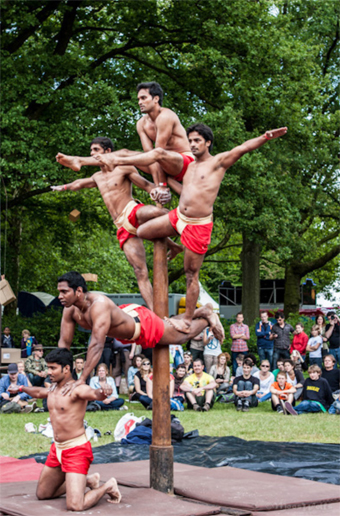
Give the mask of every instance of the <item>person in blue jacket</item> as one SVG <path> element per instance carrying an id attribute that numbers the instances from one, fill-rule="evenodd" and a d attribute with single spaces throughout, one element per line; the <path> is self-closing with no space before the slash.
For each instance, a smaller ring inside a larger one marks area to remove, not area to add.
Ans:
<path id="1" fill-rule="evenodd" d="M 264 360 L 268 360 L 270 364 L 270 369 L 273 370 L 273 349 L 274 345 L 272 340 L 269 339 L 272 327 L 272 325 L 268 318 L 268 312 L 262 312 L 260 316 L 261 320 L 256 324 L 255 331 L 257 338 L 257 347 L 260 363 Z"/>
<path id="2" fill-rule="evenodd" d="M 15 402 L 19 404 L 22 408 L 27 404 L 27 400 L 32 399 L 29 395 L 23 392 L 14 395 L 8 391 L 9 385 L 28 386 L 28 382 L 26 376 L 18 373 L 18 367 L 16 363 L 13 363 L 8 365 L 8 374 L 2 377 L 0 381 L 0 407 L 4 405 L 9 402 Z"/>

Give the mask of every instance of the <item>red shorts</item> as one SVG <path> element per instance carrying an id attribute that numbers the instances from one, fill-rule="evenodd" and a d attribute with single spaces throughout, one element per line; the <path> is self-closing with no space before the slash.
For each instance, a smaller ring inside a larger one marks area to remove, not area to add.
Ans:
<path id="1" fill-rule="evenodd" d="M 190 163 L 194 162 L 194 158 L 185 154 L 180 153 L 180 154 L 183 158 L 183 167 L 181 172 L 177 176 L 173 176 L 173 178 L 179 182 L 181 182 L 182 181 L 185 174 Z"/>
<path id="2" fill-rule="evenodd" d="M 129 232 L 123 227 L 122 227 L 117 230 L 117 238 L 119 242 L 121 250 L 122 248 L 123 250 L 123 246 L 126 241 L 130 238 L 136 237 L 136 235 L 132 234 Z M 128 217 L 129 222 L 137 229 L 139 226 L 139 224 L 137 220 L 136 214 L 139 209 L 145 205 L 141 203 L 137 205 L 133 208 L 133 209 Z"/>
<path id="3" fill-rule="evenodd" d="M 202 225 L 192 225 L 188 224 L 183 231 L 181 235 L 181 241 L 185 247 L 197 254 L 205 254 L 211 241 L 211 235 L 213 227 L 213 222 Z M 168 213 L 169 218 L 171 225 L 177 232 L 176 225 L 178 221 L 178 217 L 177 208 Z"/>
<path id="4" fill-rule="evenodd" d="M 164 321 L 153 312 L 147 308 L 142 306 L 135 308 L 140 320 L 141 326 L 141 331 L 140 335 L 136 341 L 135 341 L 137 345 L 141 345 L 143 349 L 148 348 L 154 348 L 161 339 L 164 333 Z M 131 344 L 131 341 L 120 339 L 123 344 Z M 120 306 L 121 309 L 130 305 L 125 304 Z"/>
<path id="5" fill-rule="evenodd" d="M 45 465 L 52 468 L 61 467 L 61 470 L 65 473 L 75 473 L 87 475 L 88 471 L 93 460 L 93 457 L 91 443 L 88 441 L 87 443 L 68 449 L 61 451 L 61 458 L 62 462 L 60 463 L 57 457 L 55 443 L 51 444 L 50 452 L 45 463 Z"/>

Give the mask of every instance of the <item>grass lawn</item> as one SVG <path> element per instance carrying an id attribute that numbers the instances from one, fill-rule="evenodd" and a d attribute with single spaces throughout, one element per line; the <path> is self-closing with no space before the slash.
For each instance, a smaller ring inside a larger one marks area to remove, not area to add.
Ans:
<path id="1" fill-rule="evenodd" d="M 251 409 L 249 413 L 236 412 L 233 404 L 223 404 L 217 403 L 209 413 L 197 413 L 192 411 L 174 412 L 179 418 L 186 432 L 197 429 L 200 435 L 219 436 L 233 436 L 248 440 L 287 442 L 340 443 L 339 420 L 338 416 L 322 413 L 301 415 L 303 416 L 286 416 L 278 414 L 272 411 L 270 402 L 265 402 L 255 409 Z M 41 423 L 45 424 L 49 413 L 31 413 L 29 414 L 0 414 L 0 454 L 15 457 L 48 451 L 50 447 L 50 440 L 39 434 L 30 434 L 25 432 L 24 427 L 26 423 L 32 422 L 38 427 Z M 102 434 L 108 431 L 113 431 L 118 420 L 124 415 L 127 411 L 111 411 L 109 412 L 87 412 L 85 418 L 90 426 L 100 429 Z M 129 411 L 138 416 L 152 417 L 152 412 L 146 410 L 139 404 L 128 404 Z M 113 436 L 104 436 L 95 443 L 91 443 L 94 447 L 113 442 Z M 42 405 L 40 400 L 37 405 Z"/>

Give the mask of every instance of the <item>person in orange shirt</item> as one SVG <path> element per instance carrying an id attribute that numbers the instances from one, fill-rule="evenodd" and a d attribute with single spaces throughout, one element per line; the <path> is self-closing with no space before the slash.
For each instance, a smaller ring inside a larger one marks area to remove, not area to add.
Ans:
<path id="1" fill-rule="evenodd" d="M 285 402 L 293 403 L 294 399 L 293 395 L 296 391 L 295 387 L 286 381 L 286 374 L 283 372 L 278 372 L 276 380 L 271 386 L 270 391 L 272 394 L 272 409 L 277 411 L 279 413 L 286 414 L 287 412 L 285 409 Z"/>
<path id="2" fill-rule="evenodd" d="M 291 345 L 290 352 L 292 354 L 293 350 L 298 350 L 303 359 L 305 359 L 306 355 L 306 349 L 309 337 L 308 336 L 304 331 L 304 326 L 300 323 L 295 324 L 295 328 L 293 340 Z"/>

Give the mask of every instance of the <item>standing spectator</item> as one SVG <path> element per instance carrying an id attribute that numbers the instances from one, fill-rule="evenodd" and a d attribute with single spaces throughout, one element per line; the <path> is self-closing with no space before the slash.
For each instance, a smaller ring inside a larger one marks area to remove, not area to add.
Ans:
<path id="1" fill-rule="evenodd" d="M 136 373 L 134 377 L 135 393 L 135 397 L 146 409 L 152 401 L 152 399 L 148 397 L 147 392 L 146 383 L 148 378 L 151 373 L 151 364 L 149 358 L 144 358 L 141 363 L 140 370 Z"/>
<path id="2" fill-rule="evenodd" d="M 77 357 L 74 362 L 75 366 L 72 372 L 72 377 L 74 380 L 78 380 L 81 376 L 82 375 L 85 363 L 84 358 L 80 357 Z M 90 383 L 90 378 L 87 378 L 86 380 L 86 384 L 89 385 Z"/>
<path id="3" fill-rule="evenodd" d="M 333 403 L 332 393 L 328 383 L 324 378 L 321 378 L 321 368 L 316 364 L 309 366 L 308 371 L 309 377 L 305 380 L 303 388 L 303 400 L 295 409 L 286 401 L 286 408 L 291 415 L 299 415 L 303 413 L 316 412 L 327 412 L 327 411 Z"/>
<path id="4" fill-rule="evenodd" d="M 186 375 L 188 376 L 192 374 L 193 372 L 193 366 L 192 355 L 190 351 L 185 351 L 184 354 L 184 364 L 186 368 Z M 201 360 L 203 361 L 203 357 Z"/>
<path id="5" fill-rule="evenodd" d="M 327 342 L 327 337 L 325 337 L 325 331 L 326 325 L 325 318 L 323 314 L 319 314 L 316 316 L 315 323 L 320 327 L 321 331 L 321 334 L 323 338 L 322 355 L 323 356 L 329 354 L 329 348 Z"/>
<path id="6" fill-rule="evenodd" d="M 212 366 L 209 373 L 215 380 L 217 384 L 217 394 L 219 394 L 224 391 L 225 391 L 229 388 L 230 374 L 230 370 L 226 363 L 230 360 L 230 355 L 227 353 L 221 353 L 217 358 L 217 363 Z"/>
<path id="7" fill-rule="evenodd" d="M 314 365 L 314 364 L 318 365 L 321 370 L 322 364 L 322 348 L 323 340 L 321 334 L 321 330 L 318 325 L 313 325 L 311 332 L 311 337 L 308 341 L 307 347 L 306 349 L 309 353 L 309 359 L 310 365 Z"/>
<path id="8" fill-rule="evenodd" d="M 12 336 L 11 335 L 11 331 L 9 327 L 7 325 L 4 329 L 4 331 L 1 340 L 1 346 L 4 348 L 14 348 L 14 340 Z"/>
<path id="9" fill-rule="evenodd" d="M 258 378 L 254 378 L 251 374 L 252 365 L 252 361 L 249 359 L 245 359 L 243 365 L 243 372 L 242 376 L 238 376 L 234 379 L 233 386 L 233 392 L 235 395 L 235 404 L 237 411 L 248 412 L 251 407 L 256 407 L 258 404 L 258 400 L 256 396 L 257 391 L 259 390 L 260 382 Z"/>
<path id="10" fill-rule="evenodd" d="M 237 367 L 236 359 L 237 355 L 241 354 L 245 355 L 248 351 L 247 340 L 249 340 L 249 329 L 247 325 L 243 323 L 244 319 L 243 315 L 241 312 L 236 315 L 236 322 L 230 326 L 230 333 L 232 340 L 231 353 L 232 351 L 232 367 L 233 375 L 235 375 Z"/>
<path id="11" fill-rule="evenodd" d="M 32 355 L 32 350 L 33 346 L 37 345 L 38 343 L 35 337 L 30 334 L 29 330 L 25 329 L 22 331 L 21 348 L 21 358 L 26 358 Z"/>
<path id="12" fill-rule="evenodd" d="M 274 382 L 274 375 L 270 371 L 270 364 L 268 360 L 263 360 L 260 366 L 260 370 L 252 375 L 256 378 L 260 380 L 260 389 L 256 392 L 256 396 L 259 402 L 263 402 L 271 399 L 271 389 L 270 391 L 271 386 Z"/>
<path id="13" fill-rule="evenodd" d="M 12 385 L 24 386 L 28 387 L 28 384 L 26 376 L 18 373 L 18 369 L 17 364 L 13 363 L 8 365 L 8 374 L 2 377 L 0 381 L 0 407 L 10 402 L 18 403 L 23 411 L 24 412 L 31 412 L 35 407 L 32 406 L 26 409 L 27 401 L 32 398 L 27 394 L 22 392 L 15 395 L 7 390 Z"/>
<path id="14" fill-rule="evenodd" d="M 301 323 L 297 323 L 295 326 L 295 330 L 293 340 L 290 349 L 290 351 L 291 355 L 293 351 L 296 350 L 299 352 L 303 359 L 304 360 L 305 360 L 306 354 L 306 350 L 308 341 L 308 337 L 306 333 L 304 331 L 304 327 Z"/>
<path id="15" fill-rule="evenodd" d="M 287 358 L 284 362 L 284 367 L 286 374 L 286 378 L 288 383 L 295 387 L 296 391 L 294 394 L 294 399 L 295 401 L 299 399 L 302 393 L 304 381 L 304 377 L 302 372 L 298 370 L 295 370 L 293 361 Z"/>
<path id="16" fill-rule="evenodd" d="M 169 347 L 170 355 L 172 358 L 173 367 L 176 369 L 179 364 L 183 364 L 184 360 L 183 351 L 183 349 L 181 345 L 170 345 Z"/>
<path id="17" fill-rule="evenodd" d="M 272 410 L 275 410 L 279 413 L 284 413 L 285 403 L 286 401 L 293 405 L 294 396 L 293 396 L 296 390 L 291 384 L 286 381 L 286 373 L 279 371 L 277 374 L 277 380 L 271 385 L 270 389 L 272 396 Z"/>
<path id="18" fill-rule="evenodd" d="M 289 351 L 290 347 L 290 333 L 294 333 L 294 328 L 289 324 L 285 322 L 284 316 L 283 312 L 278 311 L 275 315 L 276 322 L 273 326 L 270 338 L 273 340 L 274 338 L 274 343 L 273 364 L 276 364 L 278 359 L 279 358 L 290 359 L 290 353 Z"/>
<path id="19" fill-rule="evenodd" d="M 196 411 L 209 411 L 213 406 L 215 399 L 215 389 L 217 385 L 212 376 L 204 372 L 204 362 L 200 359 L 196 359 L 193 363 L 194 373 L 185 379 L 181 387 L 185 393 L 187 401 L 187 408 Z"/>
<path id="20" fill-rule="evenodd" d="M 25 372 L 27 373 L 32 386 L 43 386 L 45 378 L 47 377 L 47 372 L 48 370 L 47 365 L 43 357 L 43 346 L 40 344 L 36 344 L 33 349 L 32 355 L 28 357 L 25 363 Z"/>
<path id="21" fill-rule="evenodd" d="M 263 360 L 268 360 L 270 364 L 270 369 L 274 368 L 273 367 L 273 343 L 270 339 L 271 329 L 272 331 L 272 325 L 268 318 L 268 312 L 263 312 L 260 314 L 261 320 L 256 324 L 255 331 L 257 339 L 257 349 L 260 361 L 261 364 Z"/>
<path id="22" fill-rule="evenodd" d="M 205 331 L 204 333 L 204 329 L 202 332 L 197 335 L 197 336 L 190 340 L 190 349 L 192 356 L 192 360 L 196 360 L 196 358 L 201 358 L 199 359 L 204 360 L 203 354 L 205 345 L 204 346 L 203 338 Z"/>
<path id="23" fill-rule="evenodd" d="M 206 371 L 209 372 L 213 365 L 217 364 L 218 357 L 222 352 L 221 345 L 219 341 L 214 336 L 212 332 L 209 327 L 204 330 L 204 336 L 203 340 L 204 346 L 204 362 Z"/>
<path id="24" fill-rule="evenodd" d="M 94 389 L 100 389 L 105 390 L 105 384 L 107 384 L 111 387 L 113 392 L 111 396 L 102 401 L 98 400 L 92 402 L 100 407 L 100 410 L 108 411 L 109 410 L 119 410 L 128 409 L 124 406 L 124 399 L 119 397 L 112 377 L 108 376 L 108 369 L 105 363 L 101 363 L 97 368 L 97 376 L 92 377 L 90 381 L 90 387 Z"/>
<path id="25" fill-rule="evenodd" d="M 277 376 L 279 372 L 285 372 L 284 364 L 284 360 L 280 358 L 279 358 L 276 363 L 276 367 L 277 367 L 273 372 L 274 378 L 276 381 Z"/>
<path id="26" fill-rule="evenodd" d="M 331 311 L 327 313 L 327 318 L 329 322 L 326 326 L 325 331 L 325 336 L 328 340 L 329 349 L 329 353 L 335 357 L 337 363 L 340 365 L 340 325 L 339 318 L 335 312 L 336 311 Z M 336 362 L 334 367 L 337 367 Z"/>
<path id="27" fill-rule="evenodd" d="M 322 370 L 322 378 L 326 379 L 330 386 L 332 393 L 339 391 L 340 387 L 340 369 L 334 368 L 334 364 L 336 364 L 336 358 L 332 355 L 326 355 L 324 358 L 324 367 Z"/>

